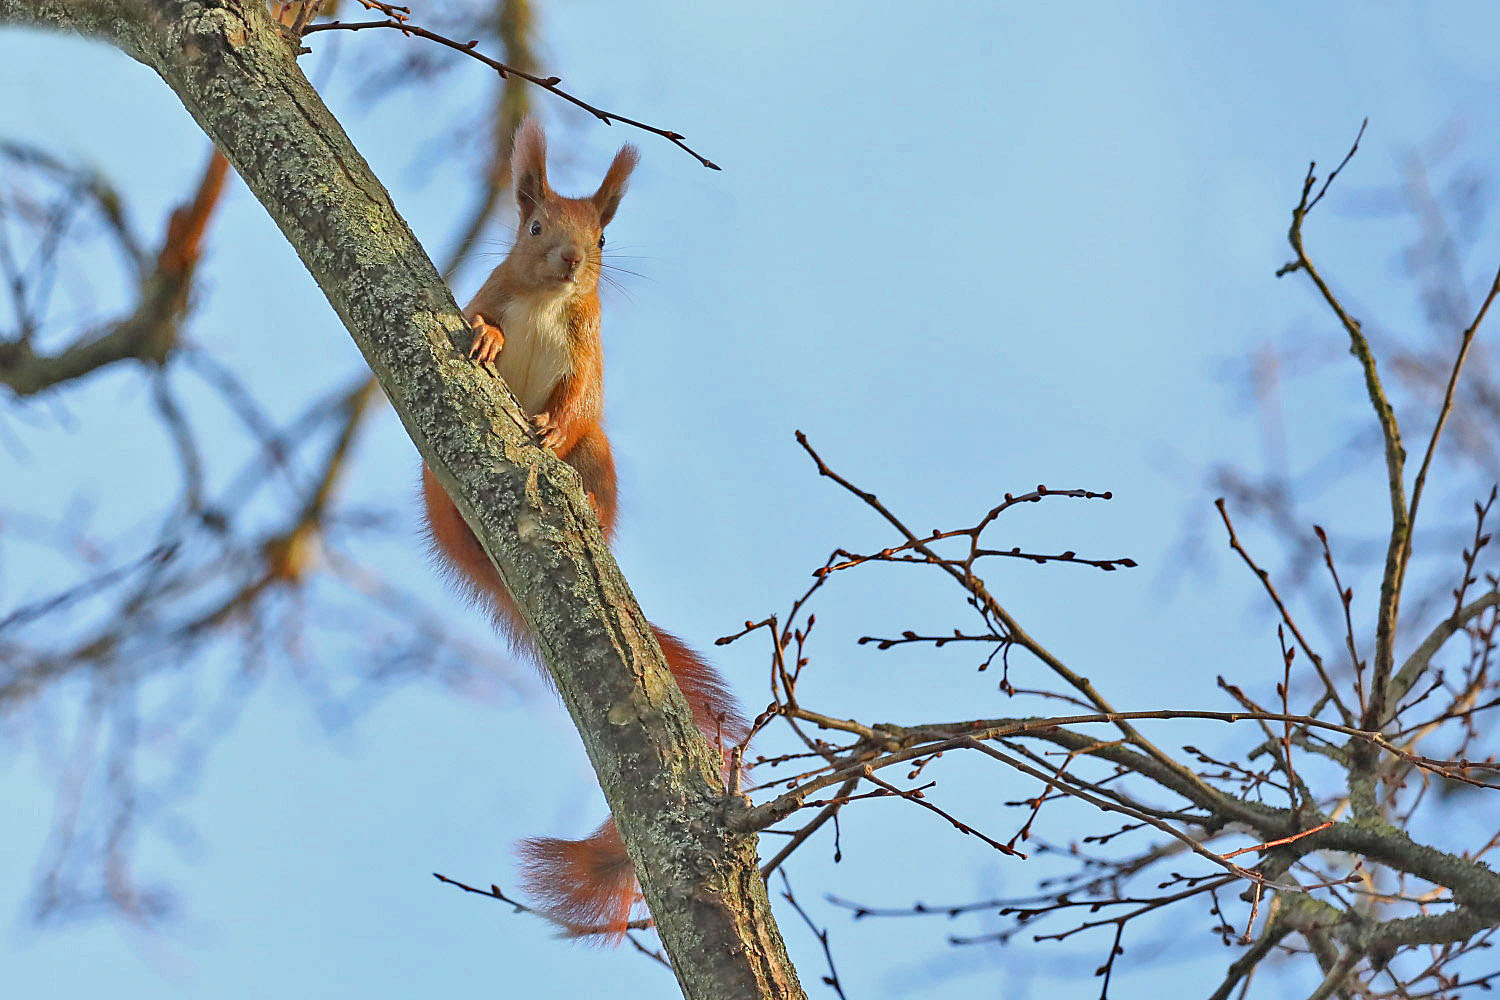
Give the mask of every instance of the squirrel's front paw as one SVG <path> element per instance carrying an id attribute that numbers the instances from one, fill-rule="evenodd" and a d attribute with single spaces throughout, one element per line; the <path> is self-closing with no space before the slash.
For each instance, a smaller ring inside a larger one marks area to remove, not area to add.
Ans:
<path id="1" fill-rule="evenodd" d="M 490 364 L 497 358 L 505 342 L 505 336 L 500 327 L 492 324 L 481 314 L 475 314 L 469 322 L 474 334 L 469 353 L 470 358 L 481 364 Z"/>
<path id="2" fill-rule="evenodd" d="M 531 421 L 538 435 L 540 443 L 543 447 L 556 452 L 562 441 L 562 432 L 560 427 L 554 422 L 549 412 L 542 412 L 532 416 Z"/>

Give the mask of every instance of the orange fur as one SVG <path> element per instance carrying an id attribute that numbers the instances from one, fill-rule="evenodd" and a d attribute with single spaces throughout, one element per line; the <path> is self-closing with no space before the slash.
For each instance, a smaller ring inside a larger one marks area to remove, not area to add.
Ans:
<path id="1" fill-rule="evenodd" d="M 605 943 L 616 943 L 627 927 L 635 901 L 639 898 L 635 873 L 613 820 L 609 819 L 588 839 L 573 841 L 551 838 L 529 838 L 519 845 L 523 876 L 530 895 L 542 902 L 542 908 L 573 935 Z"/>
<path id="2" fill-rule="evenodd" d="M 636 160 L 635 149 L 626 145 L 616 156 L 597 193 L 586 199 L 561 198 L 547 183 L 545 139 L 538 125 L 528 120 L 516 134 L 513 170 L 520 218 L 515 245 L 465 309 L 479 331 L 471 354 L 494 366 L 530 413 L 544 444 L 578 471 L 607 537 L 612 537 L 617 511 L 616 475 L 611 449 L 603 428 L 603 361 L 598 290 L 602 230 L 615 213 Z M 584 841 L 533 838 L 520 845 L 525 885 L 547 913 L 573 933 L 617 941 L 639 896 L 634 871 L 612 819 Z M 436 555 L 470 594 L 484 604 L 518 653 L 540 664 L 536 640 L 480 545 L 430 470 L 423 466 L 422 488 L 429 533 Z M 706 738 L 725 752 L 746 737 L 749 727 L 715 670 L 677 637 L 652 626 L 667 663 Z"/>

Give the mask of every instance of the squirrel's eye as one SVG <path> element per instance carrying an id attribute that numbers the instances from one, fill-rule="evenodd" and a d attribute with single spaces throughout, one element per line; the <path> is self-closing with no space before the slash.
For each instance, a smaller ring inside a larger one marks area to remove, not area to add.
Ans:
<path id="1" fill-rule="evenodd" d="M 542 231 L 542 226 L 539 221 L 533 220 L 529 228 L 529 233 L 534 236 L 540 235 Z"/>
<path id="2" fill-rule="evenodd" d="M 601 250 L 605 247 L 606 241 L 605 236 L 601 235 L 598 241 L 598 246 Z"/>

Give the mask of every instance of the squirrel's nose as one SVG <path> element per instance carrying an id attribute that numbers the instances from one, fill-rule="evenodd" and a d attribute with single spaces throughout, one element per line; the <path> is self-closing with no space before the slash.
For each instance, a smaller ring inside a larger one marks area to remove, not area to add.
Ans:
<path id="1" fill-rule="evenodd" d="M 579 264 L 583 258 L 582 251 L 575 247 L 566 247 L 561 252 L 561 257 L 563 261 L 569 265 L 575 266 Z"/>

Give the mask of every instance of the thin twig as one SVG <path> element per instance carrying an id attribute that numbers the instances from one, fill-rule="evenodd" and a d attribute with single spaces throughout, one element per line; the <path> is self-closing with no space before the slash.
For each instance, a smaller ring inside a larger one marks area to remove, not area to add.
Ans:
<path id="1" fill-rule="evenodd" d="M 394 29 L 405 35 L 414 35 L 437 43 L 474 58 L 497 72 L 502 78 L 513 75 L 544 89 L 586 111 L 607 125 L 621 123 L 663 137 L 692 156 L 705 167 L 716 171 L 722 168 L 687 145 L 680 133 L 658 127 L 599 108 L 560 88 L 561 78 L 556 76 L 541 77 L 501 62 L 477 51 L 478 39 L 461 42 L 407 21 L 389 20 L 354 22 L 332 21 L 313 24 L 307 28 L 305 34 L 331 30 L 357 31 L 370 28 Z"/>

